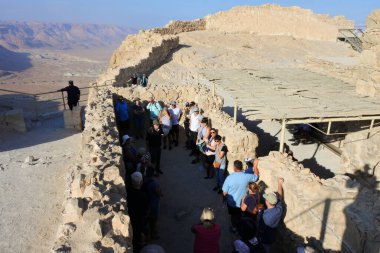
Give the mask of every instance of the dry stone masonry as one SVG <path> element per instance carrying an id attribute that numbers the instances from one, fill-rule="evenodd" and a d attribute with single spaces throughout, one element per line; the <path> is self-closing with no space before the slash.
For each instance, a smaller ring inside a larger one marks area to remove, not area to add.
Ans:
<path id="1" fill-rule="evenodd" d="M 108 70 L 98 80 L 98 84 L 102 84 L 107 80 L 114 79 L 113 86 L 93 87 L 90 93 L 86 110 L 86 124 L 82 140 L 82 147 L 79 160 L 70 170 L 63 212 L 63 221 L 57 232 L 57 239 L 51 252 L 104 252 L 108 250 L 115 252 L 131 252 L 131 228 L 126 204 L 127 198 L 125 188 L 121 149 L 118 137 L 113 106 L 113 97 L 118 94 L 130 100 L 138 97 L 144 101 L 153 95 L 157 101 L 166 103 L 174 99 L 181 105 L 188 101 L 195 101 L 206 116 L 210 117 L 212 126 L 219 130 L 230 150 L 229 160 L 242 159 L 247 156 L 254 156 L 259 141 L 256 135 L 248 130 L 241 124 L 235 125 L 232 119 L 220 110 L 224 100 L 218 96 L 212 96 L 211 91 L 190 78 L 185 84 L 150 83 L 148 88 L 138 87 L 124 87 L 132 74 L 150 73 L 170 59 L 173 50 L 179 50 L 179 38 L 175 34 L 204 28 L 222 32 L 254 32 L 274 35 L 278 34 L 317 40 L 336 40 L 337 26 L 348 26 L 353 24 L 341 18 L 333 19 L 294 7 L 285 9 L 274 5 L 266 5 L 261 7 L 253 7 L 235 8 L 230 11 L 209 16 L 202 20 L 188 22 L 174 22 L 165 27 L 142 32 L 127 38 L 112 56 Z M 379 220 L 380 200 L 378 192 L 342 175 L 325 180 L 319 178 L 301 165 L 285 155 L 278 152 L 272 152 L 266 157 L 259 158 L 260 178 L 274 191 L 278 175 L 285 178 L 284 190 L 287 208 L 283 238 L 283 248 L 291 247 L 293 243 L 303 243 L 307 238 L 319 241 L 319 246 L 333 251 L 378 253 L 380 241 L 380 227 Z M 350 148 L 347 142 L 347 158 L 355 151 L 355 147 Z M 349 164 L 361 168 L 363 164 L 350 161 Z"/>

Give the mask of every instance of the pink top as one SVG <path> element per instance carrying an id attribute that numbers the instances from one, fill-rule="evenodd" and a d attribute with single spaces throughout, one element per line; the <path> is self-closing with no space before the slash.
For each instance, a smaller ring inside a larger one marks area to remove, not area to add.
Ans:
<path id="1" fill-rule="evenodd" d="M 194 253 L 219 253 L 219 240 L 221 232 L 221 228 L 218 224 L 214 224 L 211 228 L 206 228 L 201 224 L 197 224 L 192 227 L 192 232 L 195 233 L 194 249 Z"/>

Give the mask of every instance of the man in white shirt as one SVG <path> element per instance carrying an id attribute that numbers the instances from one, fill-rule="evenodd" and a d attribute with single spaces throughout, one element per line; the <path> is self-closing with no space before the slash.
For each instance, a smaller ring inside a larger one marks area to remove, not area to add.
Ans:
<path id="1" fill-rule="evenodd" d="M 191 155 L 196 155 L 198 154 L 198 150 L 196 144 L 198 133 L 198 129 L 199 129 L 201 125 L 201 121 L 203 117 L 199 112 L 199 108 L 195 107 L 194 107 L 192 112 L 190 115 L 190 137 L 192 150 Z"/>
<path id="2" fill-rule="evenodd" d="M 170 102 L 170 106 L 169 113 L 170 113 L 172 117 L 171 119 L 172 127 L 170 131 L 170 133 L 172 140 L 173 144 L 175 144 L 175 146 L 178 146 L 179 130 L 179 122 L 182 116 L 182 112 L 181 109 L 176 106 L 176 101 L 172 101 Z"/>

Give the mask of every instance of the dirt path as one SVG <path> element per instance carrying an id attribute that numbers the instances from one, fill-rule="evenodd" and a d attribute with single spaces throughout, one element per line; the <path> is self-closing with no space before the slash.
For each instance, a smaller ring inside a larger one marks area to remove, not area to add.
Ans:
<path id="1" fill-rule="evenodd" d="M 233 236 L 229 231 L 230 222 L 226 207 L 223 207 L 221 195 L 216 194 L 212 189 L 215 185 L 215 179 L 204 180 L 206 172 L 200 170 L 200 164 L 191 164 L 192 157 L 189 156 L 189 151 L 184 148 L 183 143 L 169 151 L 163 149 L 161 166 L 164 173 L 159 179 L 164 196 L 161 201 L 161 211 L 159 219 L 159 231 L 161 238 L 156 243 L 163 246 L 167 253 L 181 253 L 193 252 L 194 235 L 191 233 L 190 229 L 193 224 L 199 223 L 199 217 L 204 207 L 210 207 L 214 209 L 216 219 L 216 223 L 220 224 L 222 228 L 222 233 L 220 241 L 221 252 L 232 252 L 232 246 Z"/>
<path id="2" fill-rule="evenodd" d="M 1 133 L 0 138 L 0 220 L 0 251 L 4 253 L 25 252 L 50 252 L 60 219 L 66 184 L 65 175 L 68 167 L 76 158 L 80 143 L 81 135 L 71 130 L 63 129 L 51 129 L 41 128 L 24 134 L 16 133 Z M 28 164 L 24 162 L 27 156 L 32 156 L 36 159 Z"/>

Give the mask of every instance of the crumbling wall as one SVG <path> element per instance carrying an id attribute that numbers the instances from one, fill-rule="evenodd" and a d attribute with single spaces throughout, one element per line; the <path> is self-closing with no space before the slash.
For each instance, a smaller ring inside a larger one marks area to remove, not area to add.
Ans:
<path id="1" fill-rule="evenodd" d="M 111 87 L 102 87 L 98 88 L 91 88 L 86 111 L 86 126 L 82 136 L 82 146 L 78 161 L 68 170 L 67 177 L 66 201 L 63 205 L 62 223 L 58 229 L 56 242 L 51 252 L 102 252 L 106 249 L 116 252 L 131 252 L 131 229 L 127 213 L 125 184 L 123 179 L 124 171 L 121 161 L 121 152 L 115 120 Z"/>
<path id="2" fill-rule="evenodd" d="M 358 73 L 358 78 L 356 86 L 356 91 L 360 94 L 374 97 L 380 95 L 380 9 L 373 11 L 367 19 L 367 27 L 362 39 L 363 41 L 363 50 L 360 57 L 360 65 Z"/>
<path id="3" fill-rule="evenodd" d="M 163 35 L 149 31 L 142 31 L 136 35 L 130 35 L 125 39 L 121 45 L 113 54 L 110 61 L 109 66 L 105 74 L 104 74 L 99 78 L 98 82 L 101 83 L 107 80 L 115 79 L 115 86 L 126 86 L 128 81 L 133 74 L 149 74 L 154 68 L 159 66 L 169 55 L 174 50 L 179 46 L 179 39 L 177 36 L 169 35 Z"/>
<path id="4" fill-rule="evenodd" d="M 174 35 L 185 32 L 197 31 L 206 29 L 206 23 L 204 19 L 194 19 L 196 20 L 186 21 L 180 21 L 176 20 L 174 21 L 170 21 L 165 27 L 161 28 L 156 28 L 152 29 L 153 32 L 158 33 L 162 35 Z"/>
<path id="5" fill-rule="evenodd" d="M 373 129 L 372 128 L 370 136 L 368 130 L 364 130 L 359 132 L 351 133 L 347 135 L 343 143 L 341 159 L 341 173 L 347 173 L 355 175 L 355 174 L 362 173 L 366 174 L 369 176 L 373 176 L 376 181 L 380 181 L 380 127 L 377 127 Z M 380 190 L 380 185 L 378 185 L 378 189 Z"/>
<path id="6" fill-rule="evenodd" d="M 255 33 L 259 35 L 283 35 L 292 36 L 295 38 L 313 40 L 336 41 L 339 28 L 354 28 L 354 23 L 345 19 L 344 17 L 334 17 L 332 18 L 327 15 L 315 14 L 310 10 L 304 9 L 297 7 L 282 7 L 278 5 L 268 4 L 267 5 L 250 7 L 252 6 L 236 7 L 227 11 L 221 12 L 205 17 L 206 23 L 206 30 L 209 30 L 232 33 Z"/>
<path id="7" fill-rule="evenodd" d="M 280 232 L 282 239 L 281 244 L 282 248 L 293 248 L 291 244 L 302 244 L 306 238 L 314 239 L 316 248 L 320 247 L 329 250 L 345 252 L 361 252 L 376 253 L 380 248 L 380 227 L 377 221 L 380 214 L 380 196 L 371 189 L 364 187 L 345 176 L 338 176 L 325 180 L 319 178 L 286 155 L 278 152 L 271 152 L 269 156 L 260 158 L 259 166 L 260 170 L 260 177 L 269 187 L 268 191 L 277 191 L 277 177 L 285 177 L 284 190 L 286 207 L 285 225 L 288 230 Z"/>

